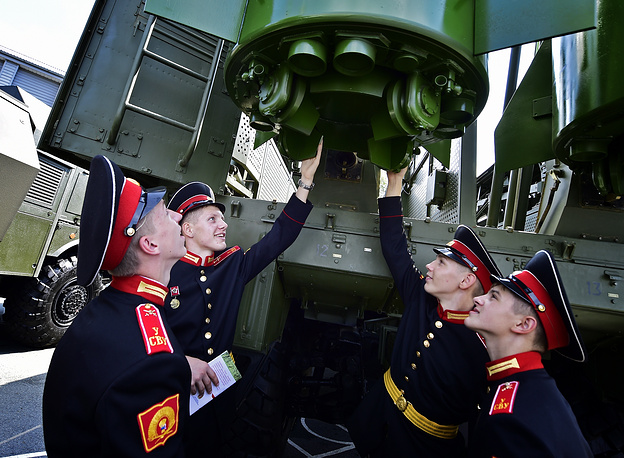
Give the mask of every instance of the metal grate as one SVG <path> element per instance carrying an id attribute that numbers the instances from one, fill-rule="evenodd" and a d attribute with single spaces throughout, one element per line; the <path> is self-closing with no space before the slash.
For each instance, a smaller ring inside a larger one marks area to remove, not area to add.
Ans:
<path id="1" fill-rule="evenodd" d="M 451 145 L 450 166 L 448 170 L 446 196 L 444 204 L 440 208 L 436 205 L 432 205 L 430 209 L 430 217 L 432 221 L 443 222 L 454 224 L 459 223 L 459 180 L 462 139 L 453 139 Z M 414 179 L 409 195 L 405 203 L 404 214 L 412 218 L 423 219 L 427 218 L 427 209 L 426 202 L 429 173 L 430 158 L 422 168 Z M 433 169 L 444 170 L 444 166 L 436 159 L 433 159 Z M 416 157 L 416 161 L 420 161 L 420 157 Z"/>
<path id="2" fill-rule="evenodd" d="M 287 202 L 290 197 L 296 190 L 290 173 L 274 141 L 270 140 L 254 150 L 255 131 L 249 124 L 249 117 L 242 113 L 239 125 L 238 132 L 233 154 L 233 159 L 247 170 L 252 178 L 259 184 L 256 199 L 267 200 L 275 200 L 279 202 Z"/>
<path id="3" fill-rule="evenodd" d="M 447 185 L 445 202 L 439 209 L 436 205 L 432 206 L 431 217 L 432 221 L 444 222 L 454 224 L 459 224 L 459 181 L 461 161 L 462 138 L 451 140 L 451 147 L 450 162 L 447 177 Z M 442 168 L 441 163 L 439 168 Z"/>
<path id="4" fill-rule="evenodd" d="M 264 150 L 264 158 L 259 190 L 258 191 L 258 198 L 264 200 L 275 200 L 279 202 L 287 202 L 290 197 L 296 190 L 293 181 L 278 149 L 273 140 L 263 144 Z"/>
<path id="5" fill-rule="evenodd" d="M 233 154 L 233 158 L 245 167 L 256 181 L 260 181 L 260 176 L 262 169 L 262 162 L 264 158 L 264 147 L 254 149 L 255 131 L 249 124 L 249 117 L 243 113 L 241 116 Z"/>
<path id="6" fill-rule="evenodd" d="M 37 175 L 26 196 L 25 200 L 35 204 L 43 206 L 52 210 L 56 195 L 66 170 L 57 165 L 40 160 L 40 170 Z"/>

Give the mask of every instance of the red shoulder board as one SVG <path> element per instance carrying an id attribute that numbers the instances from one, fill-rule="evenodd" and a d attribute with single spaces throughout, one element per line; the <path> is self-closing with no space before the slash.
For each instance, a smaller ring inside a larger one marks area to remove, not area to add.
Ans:
<path id="1" fill-rule="evenodd" d="M 500 385 L 499 386 L 493 400 L 490 410 L 489 415 L 499 414 L 503 413 L 510 414 L 513 412 L 513 407 L 515 398 L 519 384 L 516 380 L 510 382 L 506 382 Z"/>
<path id="2" fill-rule="evenodd" d="M 225 251 L 215 258 L 210 262 L 205 265 L 210 266 L 215 266 L 219 264 L 233 254 L 240 250 L 241 250 L 240 246 L 234 246 Z"/>
<path id="3" fill-rule="evenodd" d="M 179 421 L 179 393 L 165 399 L 163 402 L 156 404 L 137 416 L 145 451 L 149 453 L 157 447 L 164 445 L 168 439 L 177 433 Z"/>
<path id="4" fill-rule="evenodd" d="M 150 304 L 141 304 L 136 309 L 137 318 L 142 334 L 147 354 L 150 355 L 155 353 L 164 352 L 173 353 L 174 351 L 169 339 L 157 306 Z"/>

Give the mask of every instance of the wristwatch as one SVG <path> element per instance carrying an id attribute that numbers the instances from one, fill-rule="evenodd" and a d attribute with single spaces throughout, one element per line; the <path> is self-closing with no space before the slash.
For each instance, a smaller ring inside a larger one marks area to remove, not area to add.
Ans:
<path id="1" fill-rule="evenodd" d="M 315 184 L 315 183 L 310 184 L 312 185 L 307 185 L 300 179 L 299 178 L 298 185 L 298 186 L 309 191 L 310 191 L 314 188 Z"/>

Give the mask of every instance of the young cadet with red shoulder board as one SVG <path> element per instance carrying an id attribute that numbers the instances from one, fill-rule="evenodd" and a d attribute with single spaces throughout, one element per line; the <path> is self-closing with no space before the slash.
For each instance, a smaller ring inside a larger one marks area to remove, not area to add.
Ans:
<path id="1" fill-rule="evenodd" d="M 480 402 L 480 413 L 469 441 L 469 457 L 525 458 L 530 457 L 574 458 L 593 457 L 589 446 L 582 434 L 571 408 L 542 364 L 542 354 L 548 350 L 555 350 L 573 360 L 581 362 L 586 359 L 586 351 L 574 319 L 573 314 L 553 256 L 547 250 L 538 251 L 522 271 L 513 273 L 506 278 L 493 277 L 494 284 L 488 294 L 475 298 L 474 309 L 464 323 L 467 328 L 477 332 L 484 338 L 491 361 L 486 365 L 488 386 Z"/>
<path id="2" fill-rule="evenodd" d="M 112 276 L 112 283 L 80 312 L 55 349 L 47 375 L 43 396 L 43 431 L 48 458 L 141 457 L 183 457 L 182 439 L 188 414 L 191 372 L 183 352 L 161 311 L 167 294 L 170 269 L 185 251 L 179 223 L 180 215 L 167 209 L 162 199 L 166 188 L 143 190 L 136 181 L 125 178 L 118 166 L 102 156 L 96 156 L 92 162 L 83 206 L 78 257 L 77 280 L 80 285 L 90 285 L 100 270 L 108 270 Z"/>

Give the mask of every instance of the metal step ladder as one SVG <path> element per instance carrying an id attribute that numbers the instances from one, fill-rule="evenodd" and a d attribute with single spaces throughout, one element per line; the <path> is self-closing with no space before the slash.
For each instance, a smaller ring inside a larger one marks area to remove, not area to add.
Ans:
<path id="1" fill-rule="evenodd" d="M 155 15 L 149 15 L 147 23 L 127 82 L 124 88 L 121 102 L 113 120 L 112 126 L 107 138 L 107 143 L 112 146 L 116 143 L 122 121 L 126 110 L 132 111 L 187 131 L 192 134 L 188 147 L 177 163 L 176 171 L 183 171 L 195 151 L 199 138 L 199 132 L 201 128 L 212 89 L 224 43 L 224 39 L 218 39 L 211 65 L 208 75 L 203 75 L 166 58 L 147 49 L 157 21 Z M 195 122 L 193 125 L 186 124 L 171 118 L 130 103 L 131 98 L 141 65 L 144 57 L 148 57 L 197 79 L 203 82 L 205 86 Z M 175 37 L 168 35 L 171 39 L 175 39 Z M 167 36 L 167 32 L 162 33 Z"/>

